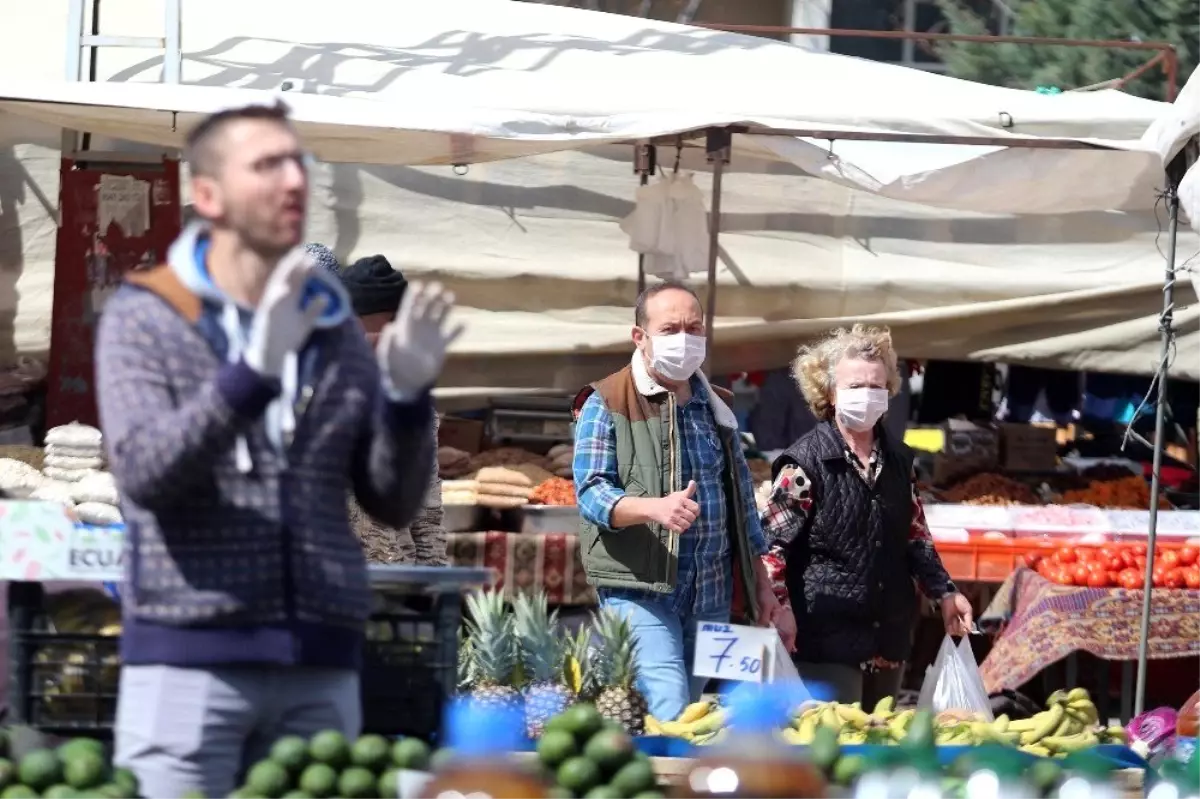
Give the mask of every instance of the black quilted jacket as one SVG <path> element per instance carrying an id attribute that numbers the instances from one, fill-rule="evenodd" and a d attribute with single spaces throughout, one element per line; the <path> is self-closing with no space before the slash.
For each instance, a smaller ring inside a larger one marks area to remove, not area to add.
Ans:
<path id="1" fill-rule="evenodd" d="M 879 427 L 884 463 L 872 488 L 845 458 L 845 444 L 833 423 L 823 422 L 800 439 L 774 462 L 775 475 L 787 464 L 799 465 L 812 484 L 813 509 L 807 529 L 792 541 L 787 559 L 786 583 L 796 617 L 798 658 L 811 662 L 861 664 L 878 656 L 896 662 L 906 660 L 911 650 L 911 631 L 917 610 L 917 594 L 908 563 L 908 541 L 912 516 L 911 451 Z"/>

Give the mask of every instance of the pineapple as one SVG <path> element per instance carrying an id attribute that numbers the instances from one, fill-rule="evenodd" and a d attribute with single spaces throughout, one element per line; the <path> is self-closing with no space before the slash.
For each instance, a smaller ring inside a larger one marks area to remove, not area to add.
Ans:
<path id="1" fill-rule="evenodd" d="M 457 672 L 457 686 L 460 691 L 464 691 L 470 689 L 474 681 L 471 647 L 472 643 L 465 626 L 459 628 L 458 639 Z"/>
<path id="2" fill-rule="evenodd" d="M 578 700 L 586 702 L 594 702 L 597 689 L 593 665 L 594 657 L 591 646 L 593 634 L 592 625 L 584 624 L 577 629 L 576 634 L 569 639 L 569 652 L 565 664 L 565 682 L 576 693 Z"/>
<path id="3" fill-rule="evenodd" d="M 529 682 L 524 691 L 526 727 L 528 737 L 539 738 L 547 720 L 564 711 L 575 699 L 575 694 L 564 681 L 568 642 L 560 632 L 557 623 L 557 612 L 549 614 L 547 596 L 539 590 L 531 594 L 521 594 L 514 602 L 515 627 L 520 644 L 523 667 Z"/>
<path id="4" fill-rule="evenodd" d="M 483 591 L 468 596 L 466 602 L 471 618 L 469 625 L 468 663 L 461 667 L 471 682 L 470 698 L 482 705 L 520 710 L 521 706 L 521 694 L 513 685 L 513 676 L 518 660 L 518 649 L 513 617 L 507 613 L 503 595 L 496 591 Z"/>
<path id="5" fill-rule="evenodd" d="M 637 676 L 636 655 L 637 642 L 629 620 L 612 611 L 602 609 L 593 621 L 600 643 L 594 659 L 595 677 L 600 688 L 595 701 L 596 708 L 602 716 L 618 723 L 633 737 L 643 734 L 648 705 L 644 695 L 636 689 Z"/>

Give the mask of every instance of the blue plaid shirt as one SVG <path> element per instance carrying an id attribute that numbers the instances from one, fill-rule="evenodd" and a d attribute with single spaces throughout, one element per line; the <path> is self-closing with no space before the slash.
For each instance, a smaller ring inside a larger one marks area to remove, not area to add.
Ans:
<path id="1" fill-rule="evenodd" d="M 717 427 L 710 408 L 707 388 L 699 379 L 691 379 L 692 399 L 676 409 L 682 453 L 682 486 L 695 479 L 697 486 L 695 500 L 701 508 L 695 524 L 679 537 L 678 581 L 671 595 L 628 589 L 603 589 L 601 596 L 639 600 L 666 599 L 673 612 L 681 615 L 729 611 L 732 598 L 732 569 L 727 510 L 722 481 L 724 463 Z M 581 517 L 603 529 L 611 529 L 612 508 L 625 495 L 619 481 L 614 428 L 610 413 L 599 393 L 593 393 L 586 401 L 577 419 L 573 471 Z M 767 550 L 754 499 L 753 483 L 745 457 L 738 449 L 735 467 L 742 486 L 745 519 L 753 554 L 762 556 Z"/>

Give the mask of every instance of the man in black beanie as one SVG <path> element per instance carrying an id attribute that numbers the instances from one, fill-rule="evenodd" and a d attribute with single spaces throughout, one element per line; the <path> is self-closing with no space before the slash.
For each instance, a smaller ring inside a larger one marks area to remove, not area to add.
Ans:
<path id="1" fill-rule="evenodd" d="M 424 565 L 448 565 L 447 539 L 443 524 L 443 509 L 441 499 L 441 481 L 439 477 L 435 453 L 432 478 L 424 507 L 409 529 L 393 530 L 381 526 L 358 508 L 351 498 L 350 514 L 352 526 L 363 544 L 369 560 Z M 380 332 L 394 317 L 408 284 L 403 274 L 393 269 L 385 256 L 375 255 L 363 258 L 340 270 L 339 274 L 350 296 L 353 311 L 363 324 L 368 339 L 374 347 Z M 434 413 L 434 432 L 436 441 L 437 417 Z"/>

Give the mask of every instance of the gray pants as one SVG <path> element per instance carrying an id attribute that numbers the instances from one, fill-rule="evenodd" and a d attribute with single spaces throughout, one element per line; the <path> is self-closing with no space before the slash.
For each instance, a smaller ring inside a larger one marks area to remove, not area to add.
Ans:
<path id="1" fill-rule="evenodd" d="M 903 667 L 866 673 L 860 667 L 846 664 L 797 662 L 796 666 L 801 678 L 805 683 L 814 682 L 823 684 L 833 693 L 832 700 L 845 704 L 859 702 L 868 713 L 879 700 L 887 696 L 897 696 L 903 675 Z"/>
<path id="2" fill-rule="evenodd" d="M 362 723 L 358 675 L 355 671 L 280 667 L 197 669 L 156 666 L 122 667 L 115 730 L 116 764 L 131 769 L 140 782 L 140 795 L 176 799 L 194 791 L 212 797 L 230 795 L 242 770 L 265 756 L 275 740 L 288 733 L 307 737 L 326 729 L 338 730 L 350 737 L 358 735 Z"/>

